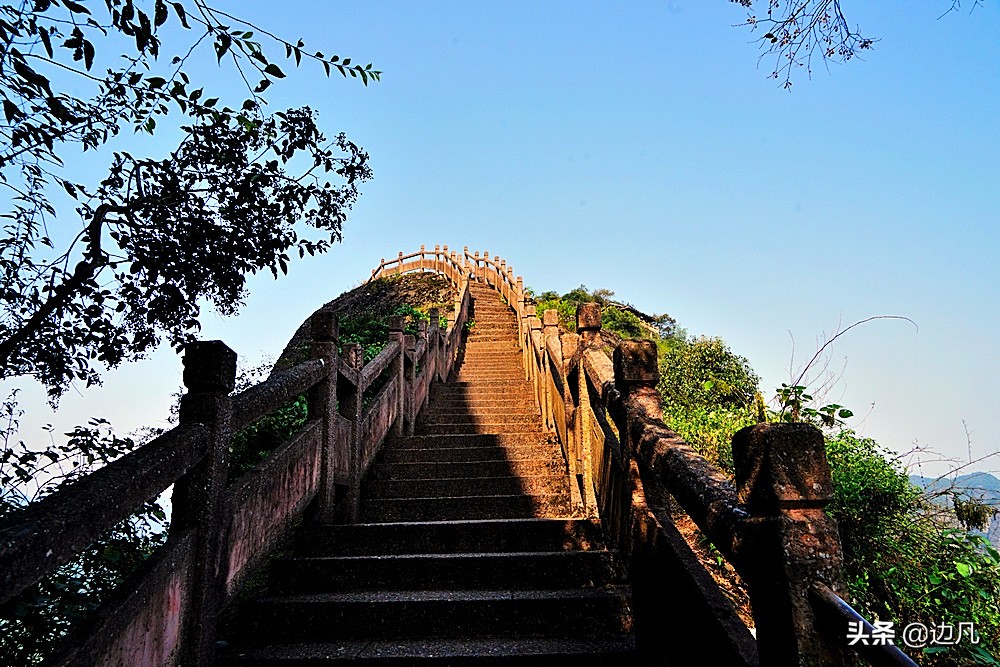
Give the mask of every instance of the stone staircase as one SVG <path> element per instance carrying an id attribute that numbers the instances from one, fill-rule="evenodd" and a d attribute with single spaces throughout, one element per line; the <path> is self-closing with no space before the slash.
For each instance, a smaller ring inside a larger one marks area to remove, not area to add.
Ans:
<path id="1" fill-rule="evenodd" d="M 514 315 L 491 288 L 472 283 L 473 310 L 471 329 L 451 381 L 435 386 L 414 435 L 389 441 L 370 471 L 364 487 L 360 524 L 309 526 L 298 530 L 294 555 L 272 563 L 268 593 L 244 603 L 238 624 L 242 635 L 220 653 L 219 662 L 228 665 L 315 665 L 339 662 L 369 665 L 595 665 L 636 663 L 628 589 L 616 577 L 612 554 L 603 547 L 598 525 L 573 515 L 565 465 L 558 445 L 545 434 L 522 369 Z"/>

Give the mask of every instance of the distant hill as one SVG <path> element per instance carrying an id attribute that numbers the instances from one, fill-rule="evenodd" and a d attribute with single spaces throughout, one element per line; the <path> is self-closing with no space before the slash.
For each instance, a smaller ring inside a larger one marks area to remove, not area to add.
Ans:
<path id="1" fill-rule="evenodd" d="M 962 491 L 984 503 L 992 505 L 1000 510 L 1000 479 L 990 473 L 982 472 L 974 472 L 965 475 L 961 475 L 953 479 L 941 479 L 910 475 L 910 482 L 933 493 L 952 488 L 957 491 Z M 984 535 L 995 547 L 1000 548 L 1000 512 L 992 517 L 985 533 L 978 531 L 973 532 Z M 946 495 L 942 503 L 950 504 Z"/>
<path id="2" fill-rule="evenodd" d="M 966 492 L 983 502 L 1000 506 L 1000 479 L 990 473 L 982 472 L 974 472 L 967 474 L 961 475 L 953 479 L 947 478 L 940 479 L 915 475 L 910 475 L 909 479 L 913 484 L 930 492 L 937 492 L 952 488 Z"/>

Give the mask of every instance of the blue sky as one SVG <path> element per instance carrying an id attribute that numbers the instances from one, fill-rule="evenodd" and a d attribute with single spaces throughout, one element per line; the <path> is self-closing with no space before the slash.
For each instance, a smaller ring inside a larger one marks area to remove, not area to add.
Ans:
<path id="1" fill-rule="evenodd" d="M 361 282 L 381 257 L 439 243 L 500 254 L 537 290 L 605 287 L 646 312 L 670 312 L 690 334 L 721 337 L 758 370 L 766 396 L 789 377 L 790 358 L 801 365 L 836 328 L 873 315 L 903 315 L 917 323 L 880 320 L 851 331 L 833 346 L 830 367 L 841 379 L 827 396 L 859 414 L 851 426 L 898 452 L 919 443 L 954 457 L 967 458 L 966 420 L 974 456 L 997 450 L 1000 425 L 993 394 L 1000 361 L 992 336 L 1000 327 L 997 251 L 1000 247 L 1000 130 L 1000 2 L 944 15 L 949 0 L 843 2 L 849 21 L 881 39 L 863 60 L 798 73 L 790 93 L 769 79 L 750 32 L 738 26 L 747 11 L 724 0 L 632 2 L 627 9 L 597 2 L 495 3 L 441 2 L 242 2 L 217 4 L 278 34 L 383 70 L 382 81 L 365 88 L 354 80 L 325 79 L 317 66 L 284 67 L 289 76 L 267 91 L 272 108 L 310 104 L 330 136 L 342 130 L 369 152 L 374 173 L 344 230 L 344 242 L 325 256 L 295 263 L 287 279 L 255 278 L 239 318 L 205 317 L 205 338 L 222 338 L 250 362 L 278 353 L 300 322 L 317 306 Z M 146 362 L 108 374 L 104 388 L 68 393 L 57 418 L 27 399 L 26 438 L 43 422 L 69 427 L 93 414 L 109 417 L 121 430 L 161 423 L 181 376 L 179 360 L 163 349 Z M 208 86 L 240 92 L 214 64 L 199 70 Z M 925 475 L 944 470 L 925 462 Z"/>

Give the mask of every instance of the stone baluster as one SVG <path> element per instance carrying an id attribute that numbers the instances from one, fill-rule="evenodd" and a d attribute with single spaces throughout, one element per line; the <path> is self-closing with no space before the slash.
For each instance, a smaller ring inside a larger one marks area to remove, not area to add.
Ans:
<path id="1" fill-rule="evenodd" d="M 404 340 L 404 316 L 391 316 L 389 322 L 389 338 L 390 342 L 394 341 L 398 343 L 398 350 L 397 355 L 390 366 L 389 377 L 394 378 L 398 388 L 397 418 L 394 425 L 394 432 L 398 437 L 404 434 L 404 426 L 406 419 L 406 379 L 404 375 L 405 367 L 404 361 L 405 357 L 406 344 Z"/>
<path id="2" fill-rule="evenodd" d="M 407 435 L 414 435 L 416 415 L 418 410 L 416 403 L 416 368 L 417 364 L 416 353 L 416 336 L 407 334 L 403 336 L 403 351 L 401 357 L 404 367 L 404 380 L 401 386 L 401 391 L 403 395 L 402 405 L 405 411 L 405 430 Z"/>
<path id="3" fill-rule="evenodd" d="M 363 450 L 362 415 L 362 393 L 357 386 L 347 381 L 337 383 L 337 396 L 340 413 L 350 424 L 350 442 L 340 446 L 341 452 L 347 459 L 347 487 L 344 502 L 338 507 L 339 519 L 349 523 L 357 521 L 360 499 L 360 488 Z M 363 365 L 362 347 L 357 343 L 346 343 L 342 347 L 343 356 L 342 363 L 360 375 Z"/>
<path id="4" fill-rule="evenodd" d="M 329 521 L 333 519 L 336 500 L 334 466 L 336 459 L 336 448 L 351 444 L 335 442 L 336 386 L 338 372 L 337 339 L 339 334 L 337 317 L 332 311 L 320 310 L 312 316 L 310 323 L 311 333 L 310 354 L 312 358 L 322 359 L 325 365 L 326 377 L 313 387 L 308 394 L 308 416 L 310 420 L 318 418 L 322 421 L 322 445 L 320 478 L 318 494 L 312 509 L 313 518 L 320 521 Z"/>
<path id="5" fill-rule="evenodd" d="M 175 484 L 172 500 L 171 534 L 179 535 L 189 530 L 195 530 L 195 544 L 192 561 L 193 569 L 188 590 L 192 591 L 184 635 L 184 665 L 212 665 L 216 625 L 224 593 L 225 573 L 221 555 L 223 527 L 223 497 L 228 475 L 228 458 L 230 442 L 231 393 L 235 385 L 237 354 L 221 341 L 197 341 L 185 346 L 183 380 L 188 392 L 181 399 L 179 418 L 181 424 L 200 423 L 210 428 L 209 449 L 204 459 Z"/>
<path id="6" fill-rule="evenodd" d="M 847 591 L 843 576 L 843 559 L 836 522 L 825 513 L 824 508 L 832 498 L 833 488 L 822 433 L 809 424 L 760 424 L 740 430 L 733 438 L 734 469 L 740 500 L 750 511 L 739 559 L 746 564 L 746 576 L 757 633 L 760 664 L 799 666 L 823 665 L 838 666 L 856 664 L 854 656 L 847 653 L 847 642 L 843 633 L 824 633 L 818 625 L 810 598 L 810 589 L 816 583 L 822 583 L 847 600 Z"/>

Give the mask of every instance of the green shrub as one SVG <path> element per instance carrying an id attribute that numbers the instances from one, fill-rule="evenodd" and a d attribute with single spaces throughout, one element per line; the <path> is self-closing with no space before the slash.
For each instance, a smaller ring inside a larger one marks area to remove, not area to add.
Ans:
<path id="1" fill-rule="evenodd" d="M 754 412 L 750 407 L 709 407 L 703 406 L 687 407 L 664 405 L 664 421 L 700 454 L 731 477 L 733 473 L 732 436 L 740 429 L 756 423 Z"/>
<path id="2" fill-rule="evenodd" d="M 651 327 L 646 325 L 632 312 L 609 304 L 602 309 L 602 328 L 613 332 L 624 338 L 649 338 L 651 334 Z"/>
<path id="3" fill-rule="evenodd" d="M 983 641 L 977 646 L 967 640 L 955 647 L 937 646 L 923 655 L 922 663 L 937 665 L 996 664 L 991 656 L 1000 644 L 1000 554 L 981 537 L 958 527 L 948 513 L 931 504 L 920 489 L 911 484 L 903 468 L 871 439 L 862 438 L 847 429 L 826 437 L 826 446 L 834 487 L 834 499 L 827 511 L 838 521 L 844 551 L 845 573 L 853 605 L 867 617 L 893 621 L 898 634 L 908 623 L 919 622 L 927 626 L 973 622 Z"/>
<path id="4" fill-rule="evenodd" d="M 742 408 L 750 406 L 757 391 L 758 378 L 745 358 L 735 354 L 719 338 L 701 338 L 696 340 L 670 339 L 660 346 L 660 374 L 659 389 L 666 405 L 679 409 L 700 407 L 709 409 L 724 408 Z"/>

